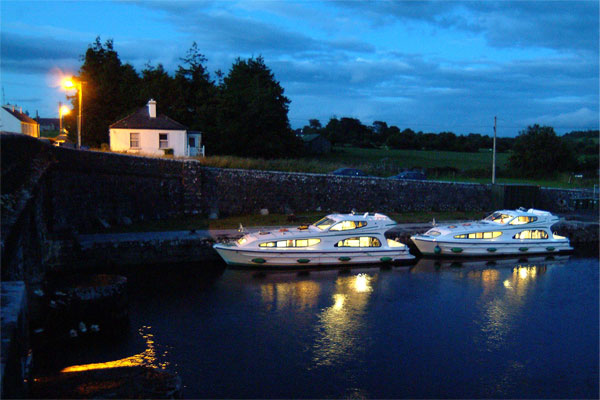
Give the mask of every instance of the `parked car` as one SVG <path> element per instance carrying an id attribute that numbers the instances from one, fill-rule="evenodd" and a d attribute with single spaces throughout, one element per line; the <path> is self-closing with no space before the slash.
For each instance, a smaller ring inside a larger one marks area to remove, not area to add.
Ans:
<path id="1" fill-rule="evenodd" d="M 353 176 L 366 177 L 367 175 L 366 173 L 361 170 L 352 168 L 340 168 L 330 173 L 334 175 L 345 176 Z"/>
<path id="2" fill-rule="evenodd" d="M 425 180 L 427 179 L 425 174 L 421 172 L 417 171 L 405 171 L 393 176 L 389 177 L 389 179 L 402 179 L 421 180 Z"/>

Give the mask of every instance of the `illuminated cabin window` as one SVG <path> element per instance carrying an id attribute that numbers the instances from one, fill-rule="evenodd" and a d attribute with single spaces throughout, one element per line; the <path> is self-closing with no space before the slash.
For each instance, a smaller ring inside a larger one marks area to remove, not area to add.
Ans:
<path id="1" fill-rule="evenodd" d="M 490 239 L 498 237 L 502 235 L 502 232 L 498 231 L 494 231 L 492 232 L 480 232 L 465 234 L 455 235 L 454 238 L 457 239 Z"/>
<path id="2" fill-rule="evenodd" d="M 495 212 L 484 219 L 485 221 L 489 221 L 497 223 L 503 224 L 507 222 L 512 218 L 512 216 L 498 212 Z"/>
<path id="3" fill-rule="evenodd" d="M 244 245 L 242 244 L 246 243 L 247 239 L 244 237 L 243 237 L 237 240 L 237 242 L 238 245 Z"/>
<path id="4" fill-rule="evenodd" d="M 285 240 L 269 242 L 260 243 L 258 247 L 275 247 L 279 248 L 294 247 L 307 247 L 315 245 L 321 242 L 321 239 L 313 238 L 309 238 L 307 239 Z"/>
<path id="5" fill-rule="evenodd" d="M 333 225 L 330 229 L 330 231 L 336 231 L 351 230 L 363 227 L 367 225 L 367 221 L 343 221 Z"/>
<path id="6" fill-rule="evenodd" d="M 531 216 L 521 216 L 517 217 L 510 222 L 510 225 L 519 225 L 531 223 L 536 221 L 537 219 L 537 217 Z"/>
<path id="7" fill-rule="evenodd" d="M 514 239 L 548 239 L 548 235 L 546 231 L 542 230 L 525 230 L 518 233 L 513 236 Z"/>
<path id="8" fill-rule="evenodd" d="M 354 238 L 349 238 L 342 240 L 335 244 L 335 247 L 381 247 L 381 243 L 380 240 L 374 237 L 352 237 Z"/>

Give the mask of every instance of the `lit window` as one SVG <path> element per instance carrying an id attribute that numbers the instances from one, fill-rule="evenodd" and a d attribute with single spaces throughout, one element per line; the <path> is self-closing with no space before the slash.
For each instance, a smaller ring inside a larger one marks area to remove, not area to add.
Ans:
<path id="1" fill-rule="evenodd" d="M 168 134 L 166 133 L 160 133 L 159 136 L 159 149 L 162 149 L 169 148 L 168 139 Z"/>
<path id="2" fill-rule="evenodd" d="M 264 242 L 259 244 L 259 247 L 276 247 L 280 248 L 293 247 L 305 247 L 312 246 L 318 244 L 322 240 L 314 238 L 308 239 L 285 240 L 274 242 Z"/>
<path id="3" fill-rule="evenodd" d="M 332 231 L 339 231 L 356 229 L 367 225 L 367 221 L 343 221 L 336 224 L 329 229 Z"/>
<path id="4" fill-rule="evenodd" d="M 510 223 L 510 225 L 518 225 L 525 224 L 533 222 L 537 220 L 537 217 L 529 216 L 521 216 L 514 218 Z"/>
<path id="5" fill-rule="evenodd" d="M 390 248 L 404 247 L 406 246 L 402 243 L 392 239 L 388 238 L 387 239 L 387 243 Z"/>
<path id="6" fill-rule="evenodd" d="M 542 230 L 525 230 L 514 235 L 513 239 L 548 239 L 548 235 L 546 231 Z"/>
<path id="7" fill-rule="evenodd" d="M 354 237 L 353 238 L 349 238 L 339 241 L 334 247 L 380 247 L 381 245 L 380 240 L 374 237 Z"/>
<path id="8" fill-rule="evenodd" d="M 135 133 L 131 132 L 130 135 L 130 148 L 135 148 L 133 149 L 140 148 L 139 133 Z"/>
<path id="9" fill-rule="evenodd" d="M 244 237 L 241 238 L 237 240 L 238 245 L 244 245 L 242 244 L 246 243 L 247 239 Z"/>
<path id="10" fill-rule="evenodd" d="M 495 231 L 491 232 L 478 232 L 474 233 L 464 234 L 455 235 L 454 238 L 457 239 L 490 239 L 498 237 L 502 235 L 502 232 L 498 231 Z"/>

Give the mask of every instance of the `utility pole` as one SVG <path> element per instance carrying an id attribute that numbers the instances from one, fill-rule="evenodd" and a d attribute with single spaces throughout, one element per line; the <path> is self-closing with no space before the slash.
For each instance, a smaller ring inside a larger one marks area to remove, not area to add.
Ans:
<path id="1" fill-rule="evenodd" d="M 495 178 L 496 158 L 496 126 L 497 118 L 495 115 L 494 120 L 494 129 L 493 148 L 493 154 L 492 173 L 492 184 L 495 184 Z"/>

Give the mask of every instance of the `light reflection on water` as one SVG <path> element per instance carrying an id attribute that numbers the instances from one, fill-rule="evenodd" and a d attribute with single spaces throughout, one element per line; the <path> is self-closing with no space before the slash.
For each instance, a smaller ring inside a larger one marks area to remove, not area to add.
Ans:
<path id="1" fill-rule="evenodd" d="M 321 311 L 317 317 L 318 322 L 315 328 L 317 335 L 312 347 L 313 359 L 311 368 L 325 366 L 332 366 L 343 363 L 357 357 L 356 353 L 365 350 L 361 344 L 364 321 L 363 316 L 371 294 L 373 290 L 372 284 L 377 278 L 377 273 L 372 276 L 364 273 L 352 276 L 341 276 L 336 279 L 334 291 L 331 299 L 332 305 Z"/>
<path id="2" fill-rule="evenodd" d="M 138 331 L 140 335 L 144 340 L 146 344 L 146 349 L 142 352 L 129 357 L 107 362 L 70 366 L 65 368 L 60 371 L 62 373 L 77 372 L 113 368 L 128 367 L 145 366 L 165 370 L 171 364 L 164 359 L 168 354 L 167 349 L 161 354 L 157 354 L 154 336 L 151 332 L 152 327 L 148 326 L 142 326 Z"/>
<path id="3" fill-rule="evenodd" d="M 109 363 L 144 363 L 160 368 L 175 368 L 186 387 L 183 396 L 197 398 L 273 398 L 308 397 L 312 398 L 495 397 L 594 397 L 597 393 L 597 366 L 586 347 L 598 348 L 593 333 L 598 306 L 590 294 L 597 293 L 597 271 L 589 267 L 575 269 L 567 256 L 552 259 L 530 257 L 526 260 L 512 259 L 450 261 L 421 259 L 415 266 L 385 270 L 374 268 L 311 271 L 307 274 L 267 272 L 257 277 L 253 272 L 228 270 L 201 289 L 191 283 L 163 291 L 149 301 L 147 287 L 133 294 L 132 325 L 145 327 L 146 349 L 139 354 Z M 557 349 L 568 355 L 573 364 L 565 366 Z M 563 302 L 565 287 L 571 288 L 570 302 Z M 170 348 L 169 353 L 159 353 L 159 348 Z M 163 288 L 163 280 L 157 279 L 155 285 Z"/>

